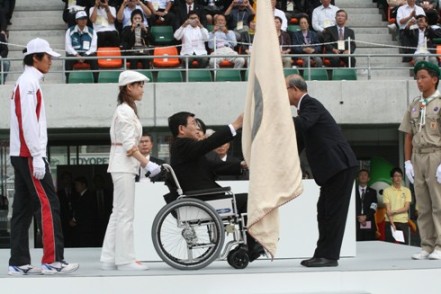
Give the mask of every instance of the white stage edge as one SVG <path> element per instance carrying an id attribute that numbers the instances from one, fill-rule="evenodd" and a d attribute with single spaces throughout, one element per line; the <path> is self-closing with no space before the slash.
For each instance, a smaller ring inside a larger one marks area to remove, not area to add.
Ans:
<path id="1" fill-rule="evenodd" d="M 280 238 L 276 258 L 299 258 L 310 257 L 313 255 L 318 237 L 317 214 L 316 206 L 320 190 L 313 180 L 303 180 L 304 192 L 298 197 L 280 208 Z M 135 230 L 134 234 L 135 238 L 135 249 L 136 255 L 139 260 L 151 261 L 160 261 L 159 257 L 156 253 L 151 240 L 151 227 L 154 219 L 158 212 L 165 204 L 162 194 L 163 195 L 169 192 L 163 182 L 151 183 L 148 179 L 136 184 L 135 211 L 135 218 L 134 222 Z M 355 198 L 353 189 L 341 252 L 341 257 L 353 257 L 356 255 L 355 218 Z M 224 181 L 218 183 L 224 187 L 230 187 L 234 193 L 247 193 L 248 189 L 248 181 Z"/>

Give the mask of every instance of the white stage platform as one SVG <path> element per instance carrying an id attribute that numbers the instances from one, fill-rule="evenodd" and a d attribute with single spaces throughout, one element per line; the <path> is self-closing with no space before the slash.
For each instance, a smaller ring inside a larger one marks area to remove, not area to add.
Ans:
<path id="1" fill-rule="evenodd" d="M 278 293 L 379 293 L 398 294 L 414 293 L 437 294 L 441 293 L 439 281 L 441 274 L 441 261 L 414 261 L 410 259 L 411 254 L 417 252 L 419 248 L 376 241 L 377 242 L 356 242 L 357 256 L 350 258 L 341 258 L 339 267 L 331 268 L 306 268 L 300 265 L 301 259 L 277 259 L 272 262 L 268 260 L 258 260 L 252 263 L 244 270 L 235 270 L 223 261 L 214 262 L 206 268 L 198 271 L 178 271 L 161 262 L 147 262 L 151 270 L 140 272 L 101 271 L 98 263 L 101 248 L 66 249 L 65 256 L 68 261 L 81 263 L 80 269 L 74 274 L 62 276 L 32 276 L 12 277 L 7 275 L 7 263 L 9 256 L 9 249 L 0 249 L 0 260 L 3 265 L 0 275 L 0 288 L 3 293 L 60 293 L 64 294 L 75 293 L 115 293 L 119 294 L 144 293 L 156 294 L 161 293 L 218 293 L 263 294 Z M 41 249 L 32 249 L 33 260 L 36 265 L 41 257 Z"/>

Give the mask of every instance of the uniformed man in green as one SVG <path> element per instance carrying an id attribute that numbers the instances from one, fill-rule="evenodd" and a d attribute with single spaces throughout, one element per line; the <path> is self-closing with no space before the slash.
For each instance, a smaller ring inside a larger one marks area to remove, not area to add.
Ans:
<path id="1" fill-rule="evenodd" d="M 410 182 L 414 184 L 415 193 L 418 210 L 418 224 L 421 240 L 421 252 L 412 255 L 412 259 L 430 259 L 441 260 L 441 130 L 440 126 L 441 116 L 441 94 L 437 89 L 439 81 L 440 70 L 437 65 L 424 61 L 420 61 L 415 65 L 414 70 L 418 88 L 422 94 L 412 101 L 403 118 L 399 130 L 405 133 L 404 151 L 405 155 L 405 167 L 406 175 Z"/>

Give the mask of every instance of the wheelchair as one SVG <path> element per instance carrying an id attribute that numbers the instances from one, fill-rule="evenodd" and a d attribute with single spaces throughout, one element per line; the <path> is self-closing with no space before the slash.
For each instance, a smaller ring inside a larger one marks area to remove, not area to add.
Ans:
<path id="1" fill-rule="evenodd" d="M 238 215 L 235 196 L 229 187 L 194 191 L 183 193 L 175 173 L 170 165 L 163 164 L 162 169 L 165 179 L 165 183 L 170 190 L 169 194 L 163 195 L 167 203 L 157 214 L 152 224 L 151 237 L 155 250 L 162 260 L 172 267 L 181 270 L 195 270 L 204 268 L 217 259 L 227 260 L 230 266 L 236 269 L 242 269 L 247 267 L 249 261 L 244 214 Z M 224 250 L 225 234 L 232 234 L 233 239 L 226 244 Z M 197 198 L 210 195 L 217 199 L 203 201 Z"/>

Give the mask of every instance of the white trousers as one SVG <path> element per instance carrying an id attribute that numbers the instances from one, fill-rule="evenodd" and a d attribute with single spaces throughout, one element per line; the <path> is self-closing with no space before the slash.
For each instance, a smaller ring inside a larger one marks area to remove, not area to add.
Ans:
<path id="1" fill-rule="evenodd" d="M 134 216 L 135 184 L 135 175 L 130 173 L 111 173 L 114 188 L 113 197 L 113 207 L 107 228 L 102 248 L 100 262 L 111 263 L 118 265 L 128 264 L 135 261 L 134 238 L 134 230 L 133 226 Z"/>

